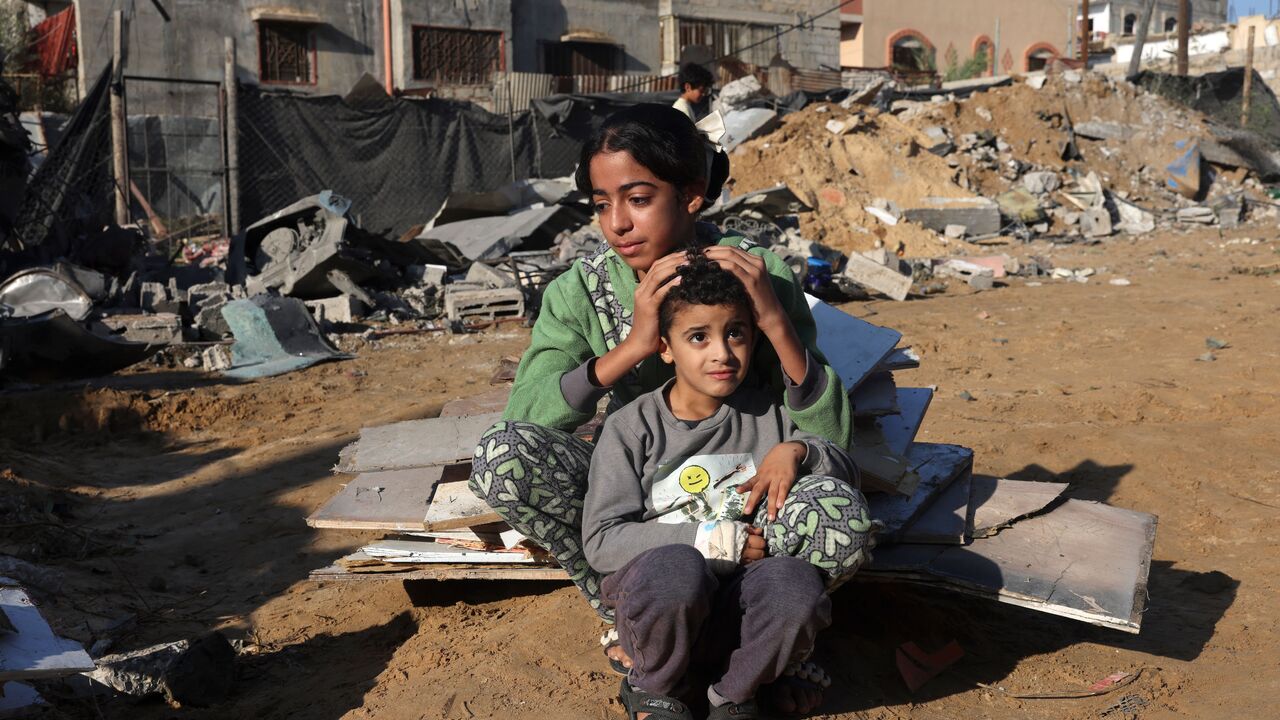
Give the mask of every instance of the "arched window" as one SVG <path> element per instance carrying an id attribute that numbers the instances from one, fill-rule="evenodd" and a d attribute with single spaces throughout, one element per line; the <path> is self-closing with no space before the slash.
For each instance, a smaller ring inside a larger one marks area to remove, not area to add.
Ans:
<path id="1" fill-rule="evenodd" d="M 1176 17 L 1167 17 L 1164 23 L 1164 29 L 1165 33 L 1172 33 L 1176 31 L 1177 27 L 1177 21 Z"/>
<path id="2" fill-rule="evenodd" d="M 1125 16 L 1123 22 L 1123 36 L 1130 36 L 1134 34 L 1137 18 L 1136 14 L 1131 13 L 1126 15 Z"/>
<path id="3" fill-rule="evenodd" d="M 993 74 L 994 64 L 994 44 L 987 36 L 981 36 L 974 40 L 973 49 L 973 56 L 977 65 L 977 58 L 981 58 L 981 65 L 984 69 L 985 74 Z"/>
<path id="4" fill-rule="evenodd" d="M 913 30 L 902 30 L 889 37 L 889 64 L 894 68 L 907 71 L 929 71 L 936 70 L 936 50 L 923 34 Z"/>
<path id="5" fill-rule="evenodd" d="M 1025 71 L 1029 72 L 1033 72 L 1046 70 L 1048 66 L 1059 54 L 1057 50 L 1051 45 L 1047 43 L 1039 43 L 1029 47 L 1024 56 L 1024 61 Z"/>

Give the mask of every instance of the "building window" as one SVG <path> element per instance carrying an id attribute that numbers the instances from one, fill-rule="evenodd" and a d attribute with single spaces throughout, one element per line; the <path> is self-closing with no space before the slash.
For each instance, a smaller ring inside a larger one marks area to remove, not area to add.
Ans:
<path id="1" fill-rule="evenodd" d="M 1123 22 L 1123 36 L 1129 36 L 1133 35 L 1137 20 L 1137 15 L 1132 13 L 1125 15 Z"/>
<path id="2" fill-rule="evenodd" d="M 441 86 L 458 85 L 486 85 L 492 82 L 492 73 L 503 70 L 502 33 L 498 31 L 413 26 L 413 76 L 415 80 L 427 81 Z"/>
<path id="3" fill-rule="evenodd" d="M 995 61 L 994 54 L 994 46 L 992 41 L 983 35 L 974 42 L 973 50 L 974 64 L 982 67 L 984 73 L 989 75 L 993 73 Z"/>
<path id="4" fill-rule="evenodd" d="M 1176 17 L 1167 17 L 1164 23 L 1164 29 L 1165 33 L 1172 33 L 1176 31 L 1177 27 L 1177 21 Z"/>
<path id="5" fill-rule="evenodd" d="M 1047 43 L 1039 43 L 1029 48 L 1025 55 L 1025 70 L 1028 72 L 1044 71 L 1053 60 L 1060 55 L 1053 46 Z"/>
<path id="6" fill-rule="evenodd" d="M 260 66 L 259 75 L 262 83 L 301 84 L 316 84 L 315 41 L 314 26 L 304 23 L 260 20 L 258 24 L 258 33 Z"/>
<path id="7" fill-rule="evenodd" d="M 910 72 L 931 72 L 936 70 L 936 52 L 933 46 L 924 36 L 912 31 L 900 31 L 890 38 L 889 65 L 896 70 Z"/>
<path id="8" fill-rule="evenodd" d="M 617 74 L 620 68 L 621 47 L 612 44 L 596 42 L 566 41 L 544 44 L 544 67 L 546 73 L 559 76 L 578 75 L 586 75 L 601 76 Z"/>
<path id="9" fill-rule="evenodd" d="M 682 59 L 688 47 L 703 47 L 709 50 L 712 58 L 735 58 L 740 61 L 762 67 L 768 66 L 778 50 L 777 42 L 772 42 L 778 31 L 777 26 L 713 20 L 678 18 L 678 54 Z"/>

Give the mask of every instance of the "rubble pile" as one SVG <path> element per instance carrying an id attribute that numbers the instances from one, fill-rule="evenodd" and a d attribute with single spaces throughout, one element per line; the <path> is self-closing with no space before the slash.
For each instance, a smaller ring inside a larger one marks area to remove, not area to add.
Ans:
<path id="1" fill-rule="evenodd" d="M 1212 125 L 1205 116 L 1121 81 L 1098 75 L 1070 72 L 1030 78 L 960 98 L 947 94 L 890 101 L 887 109 L 855 103 L 819 103 L 785 117 L 779 129 L 741 144 L 732 155 L 735 193 L 786 183 L 815 210 L 801 219 L 799 229 L 806 237 L 847 253 L 883 248 L 912 259 L 977 252 L 971 243 L 992 244 L 1043 237 L 1057 242 L 1096 241 L 1117 233 L 1136 235 L 1157 229 L 1207 223 L 1231 226 L 1241 221 L 1250 198 L 1258 201 L 1255 213 L 1272 213 L 1259 180 L 1269 172 L 1271 157 L 1253 157 L 1232 151 L 1237 134 Z"/>

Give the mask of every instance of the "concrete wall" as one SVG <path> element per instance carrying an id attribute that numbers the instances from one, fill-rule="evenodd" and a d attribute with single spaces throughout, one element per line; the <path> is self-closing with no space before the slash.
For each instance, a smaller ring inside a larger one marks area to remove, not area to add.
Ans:
<path id="1" fill-rule="evenodd" d="M 832 9 L 833 4 L 827 0 L 763 0 L 746 4 L 740 0 L 659 0 L 658 9 L 661 22 L 668 28 L 672 18 L 710 19 L 776 26 L 793 26 L 801 16 L 808 18 Z M 840 12 L 831 12 L 814 21 L 814 29 L 796 30 L 781 36 L 782 56 L 795 67 L 805 69 L 837 69 L 841 66 L 840 47 Z M 663 73 L 674 71 L 680 49 L 670 40 L 663 49 Z"/>
<path id="2" fill-rule="evenodd" d="M 917 33 L 936 50 L 938 69 L 944 71 L 947 48 L 954 47 L 961 63 L 971 57 L 977 40 L 985 36 L 997 44 L 995 73 L 1023 72 L 1027 52 L 1040 48 L 1049 48 L 1061 54 L 1069 54 L 1077 10 L 1074 0 L 967 0 L 963 2 L 938 2 L 934 0 L 897 0 L 893 2 L 866 3 L 863 14 L 861 58 L 857 65 L 865 67 L 884 67 L 891 63 L 890 48 L 893 42 L 906 34 Z"/>
<path id="3" fill-rule="evenodd" d="M 638 74 L 657 74 L 662 63 L 658 14 L 658 0 L 514 0 L 511 4 L 513 34 L 512 41 L 511 69 L 516 72 L 545 73 L 543 44 L 559 42 L 562 36 L 571 32 L 587 31 L 601 34 L 614 40 L 622 46 L 623 60 L 622 72 Z"/>
<path id="4" fill-rule="evenodd" d="M 259 84 L 259 61 L 257 27 L 250 14 L 255 7 L 281 7 L 279 0 L 240 0 L 216 2 L 177 0 L 165 4 L 170 19 L 166 21 L 151 3 L 124 3 L 128 23 L 126 72 L 130 74 L 221 81 L 224 73 L 224 36 L 235 37 L 237 44 L 237 77 L 244 83 Z M 288 86 L 319 94 L 345 94 L 364 71 L 381 76 L 381 21 L 377 3 L 360 0 L 310 0 L 295 6 L 320 17 L 322 23 L 315 26 L 315 84 Z M 80 78 L 89 85 L 111 61 L 112 9 L 122 4 L 96 0 L 76 0 L 80 31 Z M 180 100 L 173 97 L 174 91 L 157 86 L 148 86 L 130 94 L 131 112 L 144 103 L 148 114 L 180 113 Z"/>
<path id="5" fill-rule="evenodd" d="M 496 0 L 468 0 L 461 2 L 438 0 L 392 0 L 394 73 L 396 88 L 425 88 L 432 83 L 413 79 L 413 61 L 412 26 L 418 25 L 501 31 L 503 40 L 504 67 L 509 68 L 512 36 L 512 1 Z M 483 101 L 492 89 L 458 88 L 457 92 L 444 94 L 462 99 Z M 370 1 L 372 7 L 380 4 Z"/>
<path id="6" fill-rule="evenodd" d="M 1108 37 L 1124 36 L 1124 18 L 1131 14 L 1140 19 L 1144 4 L 1141 0 L 1123 0 L 1090 6 L 1090 18 L 1094 20 L 1093 28 L 1095 33 L 1106 33 Z M 1191 20 L 1192 26 L 1212 27 L 1226 22 L 1228 5 L 1227 0 L 1192 0 L 1191 9 Z M 1158 0 L 1153 11 L 1149 32 L 1163 34 L 1167 19 L 1177 20 L 1179 0 Z"/>

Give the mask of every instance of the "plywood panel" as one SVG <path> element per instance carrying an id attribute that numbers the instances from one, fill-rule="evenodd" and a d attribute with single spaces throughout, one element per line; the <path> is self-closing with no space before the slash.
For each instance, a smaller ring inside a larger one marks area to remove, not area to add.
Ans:
<path id="1" fill-rule="evenodd" d="M 502 417 L 500 412 L 464 417 L 442 417 L 408 421 L 362 429 L 359 440 L 341 451 L 336 471 L 356 473 L 435 466 L 471 460 L 480 436 Z"/>
<path id="2" fill-rule="evenodd" d="M 504 520 L 484 502 L 473 494 L 466 483 L 439 484 L 427 510 L 422 530 L 431 531 L 440 531 L 484 525 Z"/>
<path id="3" fill-rule="evenodd" d="M 817 326 L 817 342 L 819 349 L 840 378 L 847 391 L 854 391 L 883 359 L 894 349 L 901 338 L 901 333 L 891 329 L 879 327 L 848 314 L 809 295 L 805 295 Z"/>
<path id="4" fill-rule="evenodd" d="M 422 531 L 426 529 L 424 519 L 437 483 L 441 481 L 445 471 L 441 466 L 411 469 L 361 473 L 327 503 L 308 518 L 307 523 L 313 528 L 365 530 Z"/>
<path id="5" fill-rule="evenodd" d="M 1021 481 L 977 476 L 974 480 L 973 495 L 973 537 L 986 537 L 995 534 L 1015 521 L 1042 510 L 1055 501 L 1068 486 L 1064 483 Z"/>
<path id="6" fill-rule="evenodd" d="M 915 491 L 909 496 L 883 493 L 870 495 L 868 501 L 872 517 L 884 523 L 886 527 L 881 536 L 886 541 L 900 537 L 901 531 L 927 510 L 935 499 L 956 479 L 972 467 L 973 453 L 970 449 L 954 445 L 926 443 L 914 443 L 906 456 L 920 478 Z"/>
<path id="7" fill-rule="evenodd" d="M 1071 498 L 1043 514 L 1019 521 L 994 536 L 974 539 L 970 545 L 960 547 L 916 544 L 901 544 L 877 549 L 868 575 L 942 585 L 952 589 L 1136 634 L 1140 630 L 1157 520 L 1153 515 Z"/>
<path id="8" fill-rule="evenodd" d="M 972 473 L 966 469 L 943 491 L 936 498 L 922 514 L 903 529 L 897 539 L 900 542 L 961 545 L 968 539 L 970 532 L 969 523 L 972 480 Z"/>

